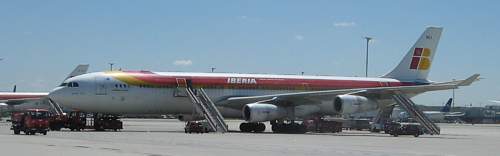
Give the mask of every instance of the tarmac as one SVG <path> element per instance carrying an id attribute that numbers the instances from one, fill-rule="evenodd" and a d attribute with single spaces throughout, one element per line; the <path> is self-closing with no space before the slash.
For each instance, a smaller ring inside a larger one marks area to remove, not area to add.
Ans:
<path id="1" fill-rule="evenodd" d="M 68 130 L 58 131 L 50 131 L 46 136 L 38 134 L 33 136 L 23 135 L 15 135 L 9 130 L 10 124 L 4 121 L 0 121 L 0 155 L 22 155 L 51 156 L 66 155 L 77 156 L 116 155 L 169 156 L 259 156 L 284 155 L 288 156 L 303 155 L 314 156 L 318 155 L 379 156 L 403 155 L 407 156 L 420 155 L 430 156 L 435 155 L 499 155 L 500 149 L 500 125 L 440 124 L 442 134 L 437 136 L 423 135 L 419 137 L 407 136 L 394 137 L 387 134 L 362 131 L 346 131 L 339 133 L 276 134 L 269 132 L 270 126 L 265 133 L 248 133 L 232 132 L 223 134 L 219 133 L 197 134 L 185 134 L 183 128 L 185 123 L 172 119 L 124 119 L 124 129 L 119 132 L 99 132 L 93 131 L 73 132 Z M 233 120 L 227 121 L 230 129 L 237 131 L 240 121 Z"/>

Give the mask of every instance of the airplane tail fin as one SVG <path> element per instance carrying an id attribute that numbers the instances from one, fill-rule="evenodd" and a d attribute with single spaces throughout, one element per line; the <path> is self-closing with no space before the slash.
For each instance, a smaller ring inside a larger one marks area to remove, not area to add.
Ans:
<path id="1" fill-rule="evenodd" d="M 86 74 L 88 70 L 89 65 L 87 64 L 81 64 L 77 66 L 63 81 L 70 78 L 84 74 Z"/>
<path id="2" fill-rule="evenodd" d="M 443 28 L 439 27 L 428 27 L 422 34 L 415 44 L 411 48 L 396 68 L 395 68 L 390 72 L 382 77 L 388 78 L 392 78 L 397 79 L 401 81 L 414 82 L 421 82 L 425 83 L 428 82 L 427 77 L 430 70 L 431 65 L 440 39 Z"/>
<path id="3" fill-rule="evenodd" d="M 441 112 L 450 112 L 451 106 L 453 99 L 454 98 L 449 98 L 449 99 L 445 105 L 441 110 Z"/>

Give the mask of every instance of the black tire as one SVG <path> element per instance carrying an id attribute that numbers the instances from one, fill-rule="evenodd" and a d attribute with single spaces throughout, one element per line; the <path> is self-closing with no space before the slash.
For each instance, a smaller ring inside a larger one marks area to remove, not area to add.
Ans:
<path id="1" fill-rule="evenodd" d="M 19 135 L 20 134 L 20 130 L 14 130 L 14 134 Z"/>
<path id="2" fill-rule="evenodd" d="M 44 130 L 43 135 L 47 135 L 47 131 L 45 131 Z"/>
<path id="3" fill-rule="evenodd" d="M 279 129 L 277 126 L 278 125 L 272 125 L 271 128 L 272 132 L 273 132 L 277 133 Z"/>
<path id="4" fill-rule="evenodd" d="M 414 137 L 419 137 L 419 133 L 415 133 L 417 134 L 414 134 Z"/>
<path id="5" fill-rule="evenodd" d="M 239 127 L 241 132 L 251 132 L 252 130 L 250 124 L 246 123 L 241 123 Z"/>
<path id="6" fill-rule="evenodd" d="M 264 132 L 266 128 L 265 124 L 263 123 L 258 123 L 255 128 L 255 132 L 260 133 Z"/>

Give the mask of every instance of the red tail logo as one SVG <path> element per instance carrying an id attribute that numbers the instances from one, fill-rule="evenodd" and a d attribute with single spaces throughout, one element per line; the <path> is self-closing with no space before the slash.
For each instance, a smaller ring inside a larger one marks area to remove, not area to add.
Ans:
<path id="1" fill-rule="evenodd" d="M 416 48 L 415 47 L 414 52 L 410 66 L 410 69 L 421 70 L 427 70 L 430 68 L 431 60 L 430 61 L 431 50 L 428 48 Z"/>

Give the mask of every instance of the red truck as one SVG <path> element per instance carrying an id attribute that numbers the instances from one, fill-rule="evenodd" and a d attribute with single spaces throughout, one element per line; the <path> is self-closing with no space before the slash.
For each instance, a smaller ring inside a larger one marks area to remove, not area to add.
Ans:
<path id="1" fill-rule="evenodd" d="M 33 135 L 36 133 L 40 133 L 46 135 L 49 130 L 49 111 L 44 109 L 27 109 L 27 110 L 19 112 L 13 112 L 11 116 L 11 121 L 12 125 L 10 129 L 14 131 L 14 134 L 18 134 L 22 131 L 27 135 Z"/>

